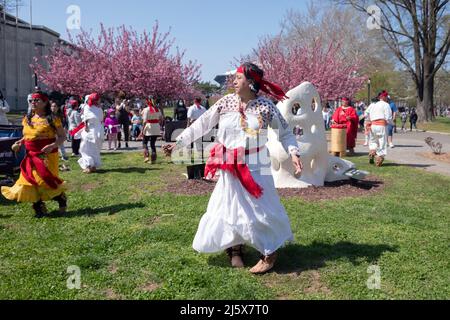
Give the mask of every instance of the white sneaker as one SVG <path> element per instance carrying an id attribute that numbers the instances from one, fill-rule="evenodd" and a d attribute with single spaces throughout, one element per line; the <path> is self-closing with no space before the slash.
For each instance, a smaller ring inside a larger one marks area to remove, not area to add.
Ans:
<path id="1" fill-rule="evenodd" d="M 389 147 L 391 148 L 395 148 L 395 145 L 394 144 L 390 144 Z"/>

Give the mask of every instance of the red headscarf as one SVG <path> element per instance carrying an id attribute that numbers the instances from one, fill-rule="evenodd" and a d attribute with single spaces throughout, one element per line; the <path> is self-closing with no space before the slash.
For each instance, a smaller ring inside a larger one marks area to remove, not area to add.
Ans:
<path id="1" fill-rule="evenodd" d="M 245 75 L 245 71 L 247 71 L 248 75 L 259 85 L 262 91 L 273 97 L 279 101 L 281 101 L 288 98 L 285 93 L 280 86 L 277 85 L 269 82 L 262 79 L 262 77 L 252 70 L 251 69 L 247 70 L 246 70 L 244 66 L 240 66 L 237 70 L 237 73 L 240 73 Z"/>
<path id="2" fill-rule="evenodd" d="M 39 93 L 36 93 L 32 94 L 32 99 L 39 99 L 43 101 L 43 102 L 47 102 L 49 99 L 47 95 Z"/>
<path id="3" fill-rule="evenodd" d="M 380 93 L 379 98 L 384 97 L 388 97 L 389 95 L 389 94 L 385 89 L 384 91 Z"/>
<path id="4" fill-rule="evenodd" d="M 150 110 L 150 113 L 155 113 L 159 111 L 157 107 L 155 107 L 151 99 L 147 99 L 147 104 Z"/>
<path id="5" fill-rule="evenodd" d="M 96 105 L 98 104 L 100 99 L 100 95 L 97 93 L 93 93 L 89 96 L 88 103 L 86 103 L 90 106 L 88 107 L 93 107 L 91 106 Z"/>

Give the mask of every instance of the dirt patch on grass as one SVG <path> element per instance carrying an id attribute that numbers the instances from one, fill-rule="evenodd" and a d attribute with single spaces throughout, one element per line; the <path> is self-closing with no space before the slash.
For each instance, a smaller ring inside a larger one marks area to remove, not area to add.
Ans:
<path id="1" fill-rule="evenodd" d="M 325 286 L 321 281 L 320 277 L 320 273 L 316 271 L 312 271 L 309 273 L 311 285 L 303 291 L 307 294 L 316 294 L 318 293 L 331 294 L 331 293 L 330 289 Z"/>
<path id="2" fill-rule="evenodd" d="M 118 295 L 120 294 L 114 293 L 116 292 L 112 289 L 110 288 L 106 290 L 105 294 L 107 298 L 107 299 L 112 300 L 122 300 L 122 296 Z"/>
<path id="3" fill-rule="evenodd" d="M 161 222 L 162 218 L 161 216 L 156 216 L 152 217 L 148 219 L 147 220 L 145 224 L 146 226 L 151 227 L 155 226 L 156 225 Z"/>
<path id="4" fill-rule="evenodd" d="M 277 189 L 281 198 L 300 198 L 306 201 L 312 201 L 329 200 L 347 198 L 356 198 L 371 195 L 381 191 L 384 186 L 384 182 L 380 179 L 374 176 L 368 176 L 365 180 L 359 181 L 353 180 L 325 183 L 325 187 L 312 187 L 301 189 Z"/>
<path id="5" fill-rule="evenodd" d="M 431 152 L 424 152 L 422 153 L 417 153 L 419 156 L 424 157 L 428 159 L 439 161 L 443 162 L 450 163 L 450 153 L 443 153 L 439 155 L 435 154 Z"/>
<path id="6" fill-rule="evenodd" d="M 379 192 L 383 189 L 384 183 L 381 179 L 374 176 L 368 176 L 365 180 L 361 181 L 352 180 L 326 183 L 324 187 L 313 187 L 302 189 L 277 189 L 281 198 L 300 198 L 306 201 L 314 201 L 340 199 L 349 197 L 352 198 L 370 195 Z M 216 183 L 203 180 L 188 180 L 183 177 L 167 177 L 167 181 L 166 192 L 178 195 L 209 195 L 214 189 Z"/>
<path id="7" fill-rule="evenodd" d="M 116 264 L 115 263 L 111 264 L 108 268 L 108 271 L 112 274 L 116 274 L 118 270 L 118 268 Z"/>
<path id="8" fill-rule="evenodd" d="M 141 287 L 140 289 L 145 292 L 150 293 L 155 291 L 162 287 L 160 286 L 162 285 L 152 282 L 150 282 Z"/>

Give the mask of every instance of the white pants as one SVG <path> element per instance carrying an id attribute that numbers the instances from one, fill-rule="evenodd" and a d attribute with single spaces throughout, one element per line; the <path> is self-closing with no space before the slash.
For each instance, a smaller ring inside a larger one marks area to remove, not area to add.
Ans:
<path id="1" fill-rule="evenodd" d="M 384 157 L 387 155 L 387 127 L 385 126 L 372 125 L 370 135 L 370 141 L 369 148 L 372 152 L 372 150 L 376 150 L 377 156 Z"/>

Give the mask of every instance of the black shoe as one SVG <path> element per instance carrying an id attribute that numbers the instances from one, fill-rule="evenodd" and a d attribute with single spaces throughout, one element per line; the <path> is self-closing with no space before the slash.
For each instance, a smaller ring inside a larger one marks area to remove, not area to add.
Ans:
<path id="1" fill-rule="evenodd" d="M 65 194 L 66 193 L 62 193 L 62 194 L 58 196 L 53 199 L 54 201 L 58 202 L 59 208 L 59 212 L 60 214 L 64 214 L 66 212 L 67 208 L 67 198 Z"/>
<path id="2" fill-rule="evenodd" d="M 46 216 L 47 212 L 48 212 L 44 202 L 40 201 L 38 202 L 33 204 L 33 206 L 32 206 L 35 213 L 35 218 L 42 218 Z"/>

